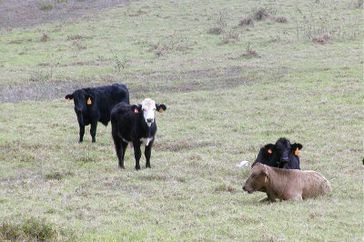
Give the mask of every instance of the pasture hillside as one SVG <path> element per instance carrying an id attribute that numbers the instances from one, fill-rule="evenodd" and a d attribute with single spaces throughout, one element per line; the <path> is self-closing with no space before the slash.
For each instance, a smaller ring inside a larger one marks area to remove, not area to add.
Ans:
<path id="1" fill-rule="evenodd" d="M 28 5 L 12 5 L 14 1 L 0 0 L 0 11 L 9 14 L 0 24 L 0 240 L 93 241 L 361 241 L 364 235 L 363 186 L 363 2 L 358 0 L 280 1 L 227 0 L 205 1 L 163 1 L 151 0 L 129 1 L 88 1 L 58 0 L 26 1 L 33 4 L 29 9 L 40 13 L 39 18 L 29 15 L 29 22 L 23 24 L 16 14 Z M 158 131 L 151 159 L 152 169 L 145 169 L 145 157 L 141 157 L 142 171 L 134 171 L 133 149 L 128 148 L 124 170 L 119 170 L 111 136 L 111 127 L 98 126 L 97 143 L 92 144 L 87 130 L 84 143 L 78 144 L 78 126 L 72 103 L 64 99 L 65 95 L 80 87 L 104 85 L 117 82 L 125 83 L 129 88 L 132 103 L 139 103 L 145 96 L 167 104 L 167 111 L 157 115 Z M 242 160 L 253 161 L 260 147 L 283 136 L 304 145 L 301 158 L 301 168 L 319 171 L 331 182 L 333 190 L 329 196 L 299 202 L 258 203 L 264 193 L 245 194 L 241 186 L 249 174 L 249 169 L 235 167 Z"/>

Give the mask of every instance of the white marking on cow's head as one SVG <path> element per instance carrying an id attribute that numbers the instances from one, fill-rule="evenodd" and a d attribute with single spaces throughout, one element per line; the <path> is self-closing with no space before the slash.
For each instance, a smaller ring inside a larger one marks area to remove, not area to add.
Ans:
<path id="1" fill-rule="evenodd" d="M 147 98 L 143 100 L 141 104 L 143 113 L 143 116 L 146 123 L 149 127 L 155 122 L 155 115 L 156 105 L 155 101 L 149 98 Z"/>

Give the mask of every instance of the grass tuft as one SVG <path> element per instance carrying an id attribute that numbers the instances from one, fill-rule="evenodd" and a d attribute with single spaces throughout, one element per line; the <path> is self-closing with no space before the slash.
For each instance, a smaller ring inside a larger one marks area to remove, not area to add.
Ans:
<path id="1" fill-rule="evenodd" d="M 0 226 L 0 240 L 23 241 L 33 241 L 31 240 L 40 241 L 53 241 L 57 239 L 58 235 L 57 231 L 52 224 L 49 223 L 44 220 L 40 220 L 36 218 L 30 218 L 21 223 L 18 224 L 10 222 L 3 222 Z"/>
<path id="2" fill-rule="evenodd" d="M 312 38 L 312 42 L 320 44 L 325 44 L 329 43 L 329 42 L 331 38 L 332 37 L 328 34 L 326 33 L 318 36 L 316 36 Z"/>
<path id="3" fill-rule="evenodd" d="M 40 39 L 41 42 L 45 42 L 49 41 L 50 38 L 49 38 L 48 34 L 44 33 L 43 33 Z"/>
<path id="4" fill-rule="evenodd" d="M 66 173 L 58 172 L 52 172 L 45 175 L 45 177 L 46 180 L 61 180 L 65 178 L 66 177 L 70 176 L 74 176 L 74 173 L 70 172 L 64 172 Z"/>
<path id="5" fill-rule="evenodd" d="M 241 19 L 239 23 L 239 26 L 254 26 L 254 21 L 252 17 L 245 17 Z"/>
<path id="6" fill-rule="evenodd" d="M 49 1 L 41 1 L 40 3 L 39 1 L 39 6 L 38 6 L 40 10 L 45 11 L 49 11 L 53 9 L 54 7 L 53 3 Z"/>
<path id="7" fill-rule="evenodd" d="M 286 17 L 282 16 L 276 16 L 278 17 L 274 17 L 274 21 L 278 23 L 287 23 L 288 21 L 288 19 Z"/>
<path id="8" fill-rule="evenodd" d="M 214 191 L 217 192 L 227 192 L 232 193 L 236 192 L 236 189 L 233 187 L 229 185 L 223 184 L 220 185 L 216 187 L 215 187 Z"/>
<path id="9" fill-rule="evenodd" d="M 259 8 L 259 10 L 258 8 L 254 14 L 254 19 L 257 21 L 261 21 L 265 20 L 271 16 L 271 15 L 266 8 Z"/>

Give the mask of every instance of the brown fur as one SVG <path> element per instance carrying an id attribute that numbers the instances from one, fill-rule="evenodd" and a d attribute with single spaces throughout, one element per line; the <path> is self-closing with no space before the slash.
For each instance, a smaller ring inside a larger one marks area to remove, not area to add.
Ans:
<path id="1" fill-rule="evenodd" d="M 319 173 L 314 171 L 303 171 L 299 170 L 275 168 L 258 163 L 252 167 L 251 174 L 244 184 L 243 189 L 249 193 L 256 191 L 266 192 L 269 201 L 282 200 L 299 200 L 316 197 L 331 192 L 331 186 L 328 180 Z"/>

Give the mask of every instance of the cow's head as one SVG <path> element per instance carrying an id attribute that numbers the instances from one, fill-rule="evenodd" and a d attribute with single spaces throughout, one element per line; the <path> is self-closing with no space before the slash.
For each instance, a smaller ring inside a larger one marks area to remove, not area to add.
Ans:
<path id="1" fill-rule="evenodd" d="M 250 176 L 248 178 L 243 186 L 243 190 L 249 192 L 247 193 L 252 193 L 255 191 L 264 191 L 264 189 L 269 181 L 269 175 L 268 166 L 265 165 L 260 163 L 258 163 L 252 167 Z"/>
<path id="2" fill-rule="evenodd" d="M 279 161 L 282 162 L 288 162 L 289 160 L 289 155 L 292 149 L 291 144 L 289 140 L 285 138 L 281 138 L 279 139 L 278 139 L 275 145 L 275 148 L 277 152 L 279 157 Z"/>
<path id="3" fill-rule="evenodd" d="M 70 100 L 74 100 L 74 107 L 76 114 L 81 114 L 81 113 L 86 111 L 87 109 L 87 107 L 92 107 L 94 104 L 94 95 L 90 92 L 89 88 L 85 88 L 87 89 L 80 89 L 75 91 L 71 94 L 66 95 L 65 98 L 66 99 Z"/>
<path id="4" fill-rule="evenodd" d="M 157 103 L 153 100 L 149 98 L 147 98 L 143 100 L 141 104 L 137 105 L 132 105 L 133 112 L 136 113 L 143 113 L 143 117 L 145 122 L 148 126 L 149 128 L 155 121 L 155 111 L 162 112 L 166 110 L 168 108 L 163 104 L 155 104 Z"/>

